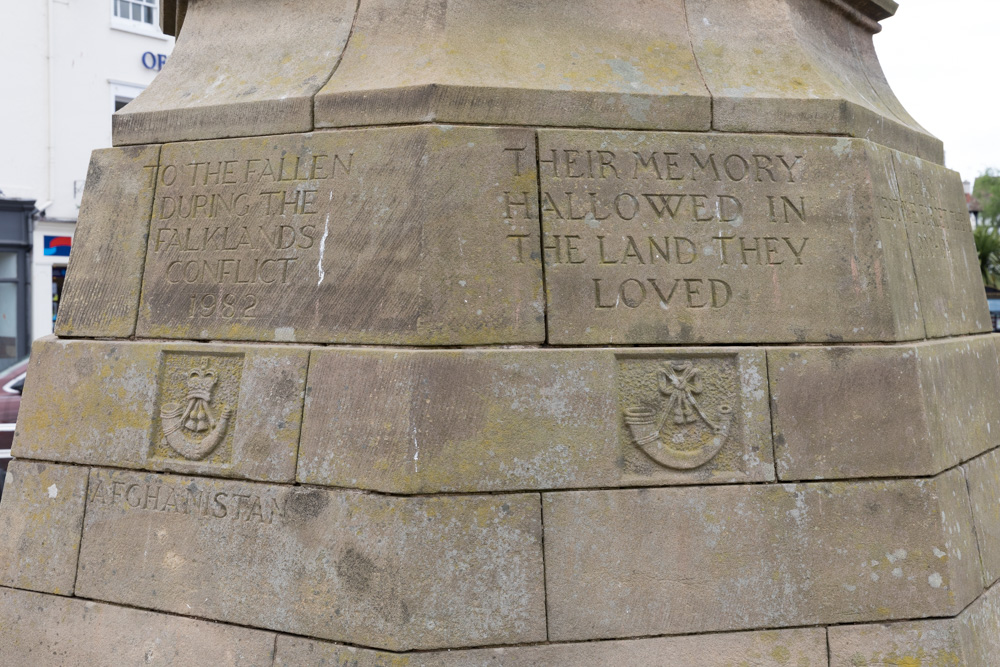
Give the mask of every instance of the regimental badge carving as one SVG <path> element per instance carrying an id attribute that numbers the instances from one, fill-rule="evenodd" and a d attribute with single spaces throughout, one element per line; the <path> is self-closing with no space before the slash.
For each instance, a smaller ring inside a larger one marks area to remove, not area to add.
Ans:
<path id="1" fill-rule="evenodd" d="M 188 374 L 186 404 L 167 403 L 162 406 L 160 414 L 162 430 L 167 442 L 173 450 L 190 460 L 202 460 L 215 450 L 222 441 L 234 412 L 229 407 L 223 408 L 218 419 L 213 415 L 212 405 L 212 392 L 217 381 L 216 374 L 206 361 L 202 367 L 192 369 Z"/>
<path id="2" fill-rule="evenodd" d="M 186 353 L 167 352 L 164 356 L 160 385 L 161 404 L 153 454 L 162 458 L 228 463 L 231 456 L 229 444 L 236 409 L 235 400 L 238 394 L 243 355 L 197 355 Z"/>
<path id="3" fill-rule="evenodd" d="M 654 461 L 669 468 L 688 470 L 699 468 L 715 458 L 728 440 L 734 422 L 734 403 L 737 398 L 733 364 L 724 358 L 712 359 L 632 360 L 630 376 L 633 392 L 640 392 L 633 403 L 624 402 L 623 419 L 633 443 Z"/>

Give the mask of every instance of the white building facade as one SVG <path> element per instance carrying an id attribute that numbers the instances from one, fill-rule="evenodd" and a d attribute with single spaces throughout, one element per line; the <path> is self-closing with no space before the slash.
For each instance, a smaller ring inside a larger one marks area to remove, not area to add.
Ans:
<path id="1" fill-rule="evenodd" d="M 147 87 L 166 61 L 173 47 L 173 38 L 160 33 L 157 0 L 18 0 L 0 5 L 0 77 L 4 91 L 0 117 L 0 199 L 15 203 L 0 207 L 0 214 L 18 209 L 17 203 L 34 200 L 37 211 L 20 235 L 15 234 L 13 214 L 1 222 L 11 229 L 0 229 L 0 267 L 9 253 L 17 254 L 26 290 L 25 303 L 11 304 L 12 295 L 0 289 L 0 364 L 6 353 L 3 346 L 15 329 L 30 340 L 51 333 L 91 152 L 111 145 L 111 114 Z"/>

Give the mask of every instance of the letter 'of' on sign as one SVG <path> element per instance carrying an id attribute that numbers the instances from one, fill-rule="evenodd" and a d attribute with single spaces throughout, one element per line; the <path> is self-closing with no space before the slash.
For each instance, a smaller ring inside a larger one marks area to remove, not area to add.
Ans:
<path id="1" fill-rule="evenodd" d="M 167 54 L 155 54 L 152 52 L 148 51 L 143 53 L 141 59 L 143 66 L 147 69 L 152 70 L 161 71 L 167 59 Z"/>

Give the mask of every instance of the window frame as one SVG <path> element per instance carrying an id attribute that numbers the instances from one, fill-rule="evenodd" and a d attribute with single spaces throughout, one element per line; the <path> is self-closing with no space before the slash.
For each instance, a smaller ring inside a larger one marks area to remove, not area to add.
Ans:
<path id="1" fill-rule="evenodd" d="M 146 88 L 143 86 L 109 79 L 110 97 L 110 115 L 116 113 L 116 104 L 119 98 L 124 99 L 133 100 Z"/>
<path id="2" fill-rule="evenodd" d="M 0 283 L 12 284 L 15 286 L 16 314 L 19 320 L 16 324 L 15 342 L 16 358 L 20 359 L 27 356 L 30 350 L 31 341 L 30 320 L 31 316 L 29 295 L 31 262 L 30 247 L 6 243 L 0 243 L 0 252 L 16 254 L 17 275 L 12 278 L 0 278 Z"/>
<path id="3" fill-rule="evenodd" d="M 161 0 L 154 0 L 150 2 L 146 0 L 125 0 L 132 4 L 138 4 L 151 7 L 153 18 L 153 23 L 146 23 L 145 21 L 121 17 L 117 15 L 118 4 L 120 0 L 110 0 L 111 4 L 110 10 L 111 28 L 136 34 L 157 38 L 165 41 L 169 40 L 169 36 L 162 33 L 159 26 L 159 13 Z"/>

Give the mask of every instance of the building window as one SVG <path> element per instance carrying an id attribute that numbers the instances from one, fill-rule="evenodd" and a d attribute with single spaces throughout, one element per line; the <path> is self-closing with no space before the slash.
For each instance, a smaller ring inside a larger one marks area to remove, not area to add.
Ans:
<path id="1" fill-rule="evenodd" d="M 36 212 L 33 200 L 13 200 L 0 198 L 0 368 L 6 367 L 15 361 L 27 356 L 31 340 L 29 336 L 28 298 L 29 281 L 31 220 Z"/>
<path id="2" fill-rule="evenodd" d="M 52 266 L 52 322 L 54 328 L 57 316 L 63 290 L 67 268 L 67 266 Z"/>
<path id="3" fill-rule="evenodd" d="M 109 81 L 111 96 L 111 101 L 112 113 L 119 111 L 141 93 L 144 88 L 143 87 L 118 81 Z"/>
<path id="4" fill-rule="evenodd" d="M 158 4 L 161 0 L 110 0 L 112 9 L 110 20 L 110 28 L 117 30 L 153 37 L 160 40 L 168 41 L 172 39 L 162 33 L 159 26 L 159 11 Z"/>
<path id="5" fill-rule="evenodd" d="M 113 0 L 114 6 L 114 16 L 123 19 L 144 23 L 151 26 L 155 25 L 157 17 L 157 0 Z"/>
<path id="6" fill-rule="evenodd" d="M 23 272 L 19 267 L 24 260 L 21 253 L 16 250 L 0 252 L 0 366 L 6 367 L 24 355 L 21 331 L 26 315 L 20 301 L 23 297 L 19 282 L 23 280 Z"/>

